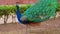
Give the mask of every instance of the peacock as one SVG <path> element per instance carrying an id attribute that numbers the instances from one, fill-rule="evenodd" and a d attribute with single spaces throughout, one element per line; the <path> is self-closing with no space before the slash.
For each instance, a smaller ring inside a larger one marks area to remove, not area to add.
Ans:
<path id="1" fill-rule="evenodd" d="M 16 6 L 17 12 L 16 10 L 17 17 L 19 22 L 23 24 L 28 24 L 32 22 L 36 22 L 34 23 L 40 22 L 38 23 L 49 20 L 49 19 L 52 15 L 54 18 L 56 10 L 58 4 L 58 0 L 38 0 L 38 2 L 37 2 L 25 11 L 23 11 L 25 12 L 21 14 L 20 12 L 19 3 L 17 1 Z"/>

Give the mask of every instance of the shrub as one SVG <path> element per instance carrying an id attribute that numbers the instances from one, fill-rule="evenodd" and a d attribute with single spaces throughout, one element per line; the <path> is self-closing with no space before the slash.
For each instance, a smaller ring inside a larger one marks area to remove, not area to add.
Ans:
<path id="1" fill-rule="evenodd" d="M 14 13 L 15 15 L 16 11 L 16 7 L 13 5 L 0 5 L 0 16 L 5 14 L 4 13 L 5 11 L 7 15 L 8 14 Z M 31 5 L 29 4 L 24 5 L 26 6 L 19 6 L 20 8 L 21 13 L 22 13 L 28 9 Z M 57 7 L 57 11 L 60 11 L 60 2 Z"/>

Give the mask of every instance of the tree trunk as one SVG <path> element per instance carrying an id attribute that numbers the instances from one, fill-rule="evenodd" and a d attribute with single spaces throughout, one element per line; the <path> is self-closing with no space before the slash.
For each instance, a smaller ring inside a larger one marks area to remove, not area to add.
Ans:
<path id="1" fill-rule="evenodd" d="M 12 15 L 12 23 L 16 23 L 16 18 L 15 20 L 16 16 L 14 15 Z"/>
<path id="2" fill-rule="evenodd" d="M 4 15 L 4 24 L 7 24 L 8 16 L 9 15 Z"/>
<path id="3" fill-rule="evenodd" d="M 14 23 L 13 20 L 13 14 L 12 17 L 12 23 Z"/>

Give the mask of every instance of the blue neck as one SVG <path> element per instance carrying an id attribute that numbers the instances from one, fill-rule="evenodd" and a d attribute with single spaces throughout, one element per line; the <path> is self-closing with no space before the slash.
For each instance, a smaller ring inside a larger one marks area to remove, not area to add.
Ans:
<path id="1" fill-rule="evenodd" d="M 19 10 L 19 6 L 20 5 L 16 4 L 16 10 L 17 8 L 16 12 L 17 16 L 19 22 L 23 22 L 19 19 L 21 18 L 20 8 Z"/>
<path id="2" fill-rule="evenodd" d="M 16 9 L 17 18 L 19 22 L 24 24 L 29 23 L 28 19 L 27 21 L 24 21 L 20 20 L 22 16 L 20 12 L 19 5 L 16 5 L 16 7 L 17 11 Z"/>

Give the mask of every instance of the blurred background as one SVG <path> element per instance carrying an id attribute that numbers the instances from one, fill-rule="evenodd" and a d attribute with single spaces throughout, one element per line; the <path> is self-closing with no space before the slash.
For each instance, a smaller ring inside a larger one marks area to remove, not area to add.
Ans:
<path id="1" fill-rule="evenodd" d="M 22 27 L 20 23 L 18 22 L 16 14 L 16 7 L 15 9 L 16 2 L 19 2 L 21 4 L 19 5 L 20 7 L 21 14 L 22 13 L 25 11 L 39 0 L 0 0 L 0 34 L 27 34 L 27 33 L 29 34 L 41 34 L 39 33 L 44 34 L 60 34 L 60 0 L 59 1 L 58 5 L 56 9 L 56 18 L 57 19 L 53 20 L 54 19 L 46 21 L 42 23 L 39 27 L 32 27 L 32 26 L 29 28 L 28 28 L 26 27 Z M 26 28 L 29 30 L 28 31 L 28 32 L 26 30 Z M 18 23 L 18 24 L 17 25 L 17 23 Z M 21 33 L 21 32 L 22 32 L 23 33 Z"/>

